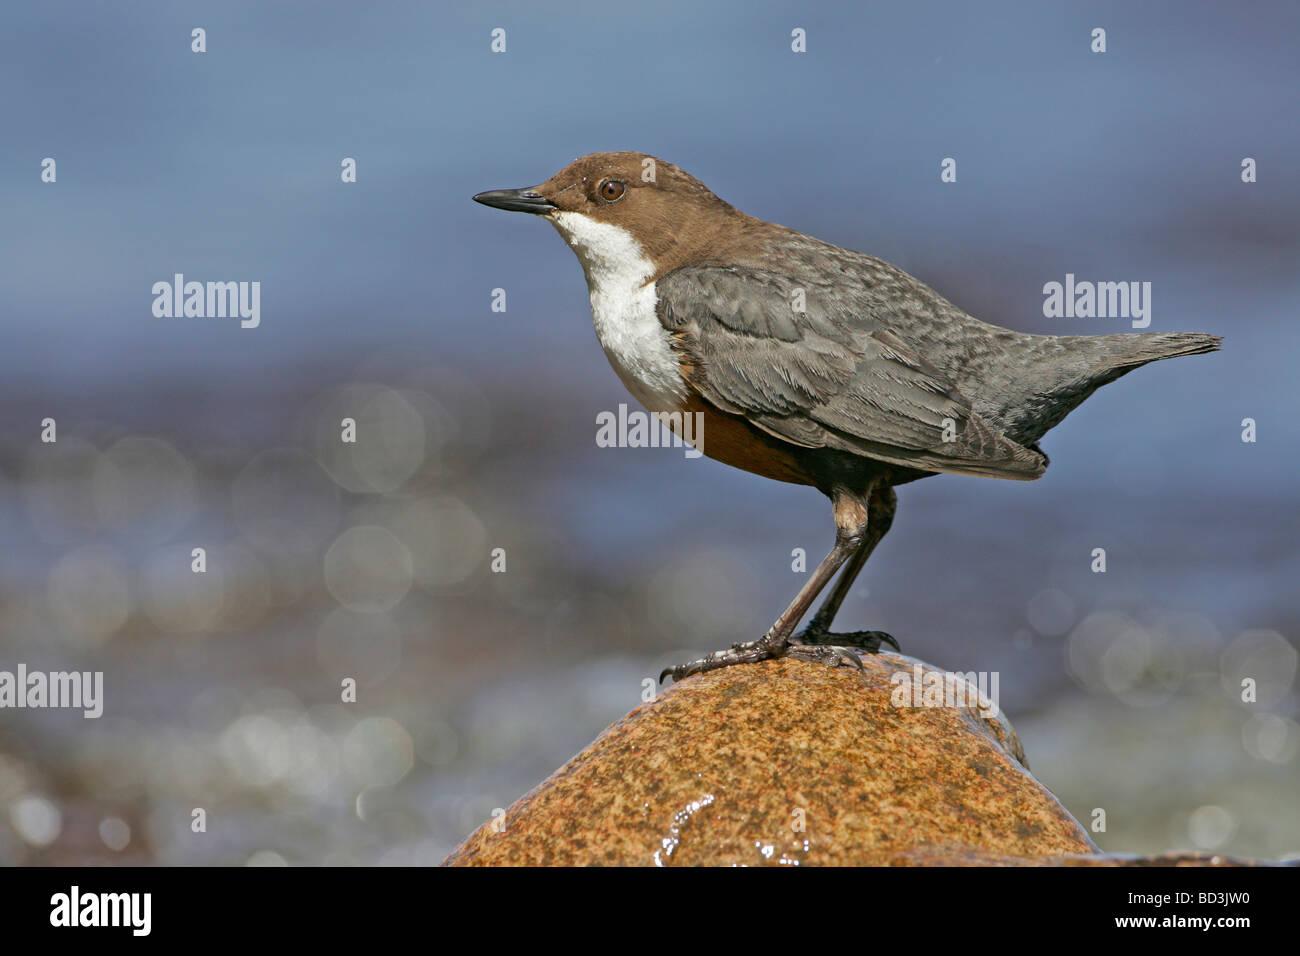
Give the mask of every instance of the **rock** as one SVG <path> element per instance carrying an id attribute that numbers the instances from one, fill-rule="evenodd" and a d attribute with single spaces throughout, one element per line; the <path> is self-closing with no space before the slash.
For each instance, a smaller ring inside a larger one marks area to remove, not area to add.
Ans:
<path id="1" fill-rule="evenodd" d="M 1084 829 L 1028 771 L 1020 743 L 1004 717 L 985 717 L 967 707 L 895 706 L 895 673 L 921 674 L 935 669 L 898 654 L 865 656 L 865 672 L 785 660 L 733 667 L 687 679 L 608 728 L 597 740 L 506 811 L 502 830 L 495 821 L 480 827 L 443 862 L 447 865 L 908 865 L 1006 862 L 1099 853 Z"/>
<path id="2" fill-rule="evenodd" d="M 1192 852 L 1172 853 L 1144 857 L 1118 854 L 1080 854 L 1033 857 L 1004 855 L 976 849 L 952 846 L 917 847 L 905 851 L 890 861 L 891 866 L 1058 866 L 1083 867 L 1220 867 L 1293 866 L 1300 865 L 1300 860 L 1283 862 L 1246 860 L 1217 854 Z"/>

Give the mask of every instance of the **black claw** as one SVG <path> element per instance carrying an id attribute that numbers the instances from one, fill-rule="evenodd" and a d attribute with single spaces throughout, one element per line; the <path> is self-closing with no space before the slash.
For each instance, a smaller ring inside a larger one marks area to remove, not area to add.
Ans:
<path id="1" fill-rule="evenodd" d="M 881 631 L 861 631 L 842 633 L 832 632 L 811 625 L 792 639 L 794 643 L 807 646 L 830 645 L 863 649 L 871 653 L 878 653 L 881 644 L 887 643 L 897 651 L 901 652 L 901 647 L 893 636 Z"/>
<path id="2" fill-rule="evenodd" d="M 861 648 L 876 654 L 881 642 L 887 642 L 897 650 L 899 646 L 893 637 L 883 632 L 862 631 L 849 634 L 833 634 L 818 628 L 811 627 L 804 632 L 780 642 L 769 633 L 756 641 L 736 643 L 727 651 L 719 651 L 698 660 L 664 669 L 658 677 L 661 685 L 670 675 L 676 683 L 692 675 L 742 663 L 751 663 L 763 660 L 785 657 L 825 664 L 835 667 L 845 664 L 860 670 L 866 669 L 862 658 L 853 648 Z"/>
<path id="3" fill-rule="evenodd" d="M 664 669 L 660 675 L 659 681 L 662 684 L 665 678 L 671 676 L 674 682 L 677 683 L 701 671 L 697 665 L 701 663 L 699 660 L 685 664 L 672 666 Z"/>

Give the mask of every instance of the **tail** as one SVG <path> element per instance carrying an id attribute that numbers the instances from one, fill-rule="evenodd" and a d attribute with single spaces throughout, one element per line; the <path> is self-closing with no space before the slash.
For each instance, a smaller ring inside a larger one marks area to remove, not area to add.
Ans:
<path id="1" fill-rule="evenodd" d="M 1220 336 L 1198 333 L 1127 333 L 1087 336 L 1036 336 L 1029 350 L 1028 375 L 1018 375 L 1021 394 L 1015 396 L 1001 416 L 1009 436 L 1024 444 L 1036 441 L 1097 389 L 1131 371 L 1151 362 L 1181 356 L 1218 351 L 1222 340 Z"/>
<path id="2" fill-rule="evenodd" d="M 1176 332 L 1172 333 L 1154 333 L 1120 334 L 1071 338 L 1102 344 L 1101 362 L 1095 371 L 1104 375 L 1114 371 L 1118 373 L 1104 379 L 1109 382 L 1119 375 L 1150 362 L 1174 357 L 1212 352 L 1220 349 L 1222 337 L 1208 334 Z"/>

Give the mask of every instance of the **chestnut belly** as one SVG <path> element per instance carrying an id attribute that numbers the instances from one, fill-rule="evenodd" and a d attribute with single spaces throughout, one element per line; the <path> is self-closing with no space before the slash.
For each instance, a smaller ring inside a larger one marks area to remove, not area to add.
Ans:
<path id="1" fill-rule="evenodd" d="M 741 417 L 721 411 L 695 393 L 678 406 L 679 415 L 669 416 L 666 420 L 672 430 L 686 439 L 704 455 L 728 465 L 771 479 L 798 484 L 817 485 L 806 468 L 806 450 L 790 444 L 765 433 Z"/>

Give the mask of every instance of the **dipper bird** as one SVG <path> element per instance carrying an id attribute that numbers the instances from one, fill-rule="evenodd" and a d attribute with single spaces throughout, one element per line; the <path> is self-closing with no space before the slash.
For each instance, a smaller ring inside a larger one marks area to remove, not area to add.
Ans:
<path id="1" fill-rule="evenodd" d="M 603 152 L 580 157 L 540 186 L 479 192 L 475 202 L 539 216 L 552 224 L 578 257 L 586 276 L 596 333 L 616 373 L 636 399 L 677 429 L 689 413 L 699 414 L 699 450 L 709 457 L 768 478 L 813 486 L 830 498 L 836 530 L 834 546 L 764 636 L 662 672 L 676 679 L 730 665 L 779 657 L 863 666 L 854 649 L 875 652 L 895 639 L 881 631 L 830 632 L 833 619 L 862 566 L 892 524 L 897 485 L 941 473 L 1020 480 L 1038 479 L 1049 463 L 1036 442 L 1099 387 L 1151 361 L 1217 350 L 1221 337 L 1194 332 L 1061 336 L 1024 334 L 975 320 L 911 275 L 875 257 L 848 250 L 740 212 L 676 165 L 636 152 Z M 840 577 L 805 629 L 795 630 L 814 601 L 842 568 Z"/>

